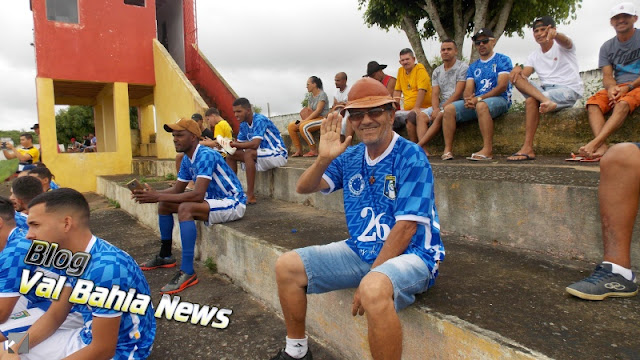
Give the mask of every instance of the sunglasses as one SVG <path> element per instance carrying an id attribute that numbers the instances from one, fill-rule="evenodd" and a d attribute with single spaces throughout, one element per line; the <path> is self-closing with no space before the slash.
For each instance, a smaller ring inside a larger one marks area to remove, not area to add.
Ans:
<path id="1" fill-rule="evenodd" d="M 384 107 L 379 107 L 373 108 L 366 110 L 348 110 L 349 117 L 347 118 L 351 121 L 358 122 L 364 119 L 365 114 L 369 116 L 370 118 L 375 119 L 379 118 L 386 111 L 390 109 L 387 105 Z"/>
<path id="2" fill-rule="evenodd" d="M 476 46 L 479 46 L 481 44 L 488 44 L 491 39 L 492 38 L 486 38 L 488 39 L 479 40 L 475 40 L 474 42 Z"/>

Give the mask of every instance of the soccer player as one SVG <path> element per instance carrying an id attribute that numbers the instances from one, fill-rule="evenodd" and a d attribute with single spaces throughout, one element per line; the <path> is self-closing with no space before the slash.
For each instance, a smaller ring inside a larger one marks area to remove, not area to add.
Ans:
<path id="1" fill-rule="evenodd" d="M 27 221 L 28 209 L 28 205 L 31 200 L 43 192 L 41 181 L 35 177 L 27 176 L 22 176 L 15 179 L 12 183 L 10 200 L 12 201 L 15 209 L 15 218 L 16 226 L 26 232 L 28 229 Z"/>
<path id="2" fill-rule="evenodd" d="M 171 253 L 174 221 L 172 214 L 177 213 L 178 215 L 182 245 L 182 261 L 180 269 L 166 286 L 161 288 L 162 293 L 171 294 L 176 293 L 196 284 L 198 280 L 194 268 L 194 256 L 197 233 L 195 220 L 204 220 L 206 225 L 232 221 L 242 218 L 246 209 L 246 198 L 239 180 L 218 152 L 199 144 L 200 128 L 193 119 L 180 119 L 177 123 L 164 126 L 165 131 L 172 133 L 176 150 L 185 154 L 181 164 L 177 182 L 169 189 L 157 191 L 147 185 L 145 190 L 134 190 L 132 195 L 139 203 L 158 203 L 159 226 L 161 238 L 161 247 L 158 255 L 146 262 L 139 264 L 143 271 L 176 266 L 176 260 Z M 184 192 L 189 181 L 195 181 L 194 191 Z"/>

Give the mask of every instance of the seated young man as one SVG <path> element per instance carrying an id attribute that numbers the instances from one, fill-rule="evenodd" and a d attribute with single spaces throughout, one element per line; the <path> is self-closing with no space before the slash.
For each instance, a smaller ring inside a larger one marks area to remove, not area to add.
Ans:
<path id="1" fill-rule="evenodd" d="M 176 150 L 185 154 L 178 175 L 178 181 L 168 189 L 157 191 L 147 185 L 145 190 L 134 190 L 132 197 L 140 203 L 158 203 L 159 226 L 161 238 L 161 246 L 159 254 L 139 265 L 144 270 L 172 267 L 176 266 L 176 260 L 171 253 L 174 221 L 172 213 L 178 214 L 182 247 L 182 261 L 180 269 L 166 286 L 160 288 L 162 293 L 170 294 L 177 293 L 199 282 L 194 269 L 194 256 L 197 233 L 195 220 L 202 220 L 207 225 L 232 221 L 243 218 L 246 208 L 246 197 L 236 176 L 218 152 L 199 144 L 200 128 L 193 119 L 180 119 L 177 123 L 164 126 L 165 131 L 172 133 Z M 189 181 L 195 181 L 194 191 L 184 192 Z"/>
<path id="2" fill-rule="evenodd" d="M 233 102 L 233 110 L 236 117 L 241 123 L 237 141 L 231 142 L 230 146 L 239 150 L 233 154 L 226 157 L 227 162 L 232 169 L 237 173 L 237 162 L 243 162 L 246 170 L 247 186 L 247 202 L 250 204 L 256 204 L 256 199 L 254 189 L 256 171 L 265 171 L 277 167 L 284 166 L 287 162 L 288 154 L 285 146 L 279 131 L 270 119 L 261 114 L 253 114 L 250 102 L 245 98 L 239 98 Z"/>
<path id="3" fill-rule="evenodd" d="M 22 176 L 15 179 L 12 184 L 10 200 L 12 201 L 15 209 L 15 218 L 16 226 L 24 231 L 28 230 L 27 220 L 28 210 L 28 205 L 31 200 L 42 193 L 43 191 L 42 185 L 40 180 L 34 177 L 28 176 Z"/>
<path id="4" fill-rule="evenodd" d="M 35 177 L 41 181 L 43 189 L 43 192 L 46 192 L 60 188 L 53 180 L 54 176 L 49 169 L 45 166 L 38 166 L 28 171 L 28 175 Z"/>
<path id="5" fill-rule="evenodd" d="M 53 271 L 25 263 L 25 258 L 33 242 L 25 238 L 26 232 L 16 227 L 14 216 L 14 206 L 9 199 L 0 196 L 0 341 L 7 340 L 8 333 L 21 332 L 28 330 L 31 325 L 44 314 L 52 302 L 47 298 L 36 296 L 34 287 L 25 295 L 20 294 L 20 283 L 23 270 L 28 270 L 32 275 L 36 270 L 45 273 L 47 277 L 58 278 L 58 271 Z M 76 312 L 71 312 L 61 327 L 69 329 L 80 328 L 83 324 L 81 315 Z"/>
<path id="6" fill-rule="evenodd" d="M 80 279 L 92 282 L 94 286 L 111 290 L 116 287 L 125 292 L 134 291 L 137 299 L 140 295 L 149 296 L 150 290 L 145 278 L 135 261 L 125 252 L 105 241 L 93 235 L 89 227 L 90 215 L 89 206 L 83 195 L 72 189 L 64 188 L 55 191 L 44 193 L 34 199 L 29 205 L 29 231 L 26 237 L 32 240 L 40 240 L 58 244 L 60 248 L 68 250 L 75 254 L 79 252 L 85 252 L 91 255 L 86 267 L 81 275 L 75 276 L 66 271 L 67 282 L 58 300 L 53 302 L 45 314 L 33 324 L 27 332 L 29 336 L 29 353 L 20 355 L 22 360 L 75 358 L 82 359 L 145 359 L 149 356 L 155 335 L 155 322 L 154 313 L 150 304 L 143 314 L 137 313 L 132 309 L 127 312 L 121 312 L 106 306 L 75 305 L 76 309 L 82 314 L 84 322 L 83 329 L 60 329 L 60 326 L 69 313 L 74 304 L 69 301 L 72 289 L 76 287 Z"/>
<path id="7" fill-rule="evenodd" d="M 219 151 L 223 156 L 226 156 L 226 153 L 221 147 L 217 140 L 218 136 L 231 141 L 233 137 L 233 131 L 229 123 L 224 119 L 220 115 L 219 111 L 215 108 L 209 108 L 205 113 L 205 118 L 210 126 L 213 126 L 214 130 L 211 137 L 205 135 L 203 130 L 203 135 L 204 139 L 200 141 L 200 144 L 210 147 Z"/>

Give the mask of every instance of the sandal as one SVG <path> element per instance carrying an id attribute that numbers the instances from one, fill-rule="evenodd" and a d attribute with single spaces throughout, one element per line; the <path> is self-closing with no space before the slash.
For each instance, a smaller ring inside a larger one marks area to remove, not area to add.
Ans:
<path id="1" fill-rule="evenodd" d="M 454 158 L 454 154 L 453 156 L 452 152 L 448 152 L 444 154 L 441 157 L 442 160 L 453 160 Z"/>

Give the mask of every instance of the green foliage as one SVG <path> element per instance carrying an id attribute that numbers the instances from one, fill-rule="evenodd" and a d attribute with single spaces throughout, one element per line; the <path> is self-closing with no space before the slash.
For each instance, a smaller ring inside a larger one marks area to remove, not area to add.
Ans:
<path id="1" fill-rule="evenodd" d="M 369 26 L 377 26 L 386 30 L 393 28 L 401 28 L 402 17 L 406 16 L 417 24 L 424 20 L 424 25 L 418 28 L 423 39 L 430 39 L 438 34 L 428 14 L 421 6 L 425 6 L 425 0 L 358 0 L 360 10 L 366 8 L 363 16 L 365 23 Z M 525 30 L 532 20 L 542 14 L 551 16 L 560 24 L 565 24 L 576 18 L 575 11 L 581 7 L 582 0 L 516 0 L 513 4 L 509 17 L 505 26 L 504 35 L 509 36 L 517 35 L 522 37 Z M 459 16 L 475 13 L 475 0 L 433 0 L 434 4 L 445 32 L 451 38 L 455 38 L 454 21 Z M 486 18 L 487 25 L 495 19 L 499 18 L 501 10 L 506 0 L 489 0 L 488 12 Z M 472 15 L 469 22 L 463 25 L 464 30 L 467 35 L 471 35 L 475 29 Z M 461 13 L 454 15 L 455 7 L 458 2 L 461 6 Z M 463 44 L 458 44 L 460 49 Z"/>
<path id="2" fill-rule="evenodd" d="M 117 200 L 113 199 L 107 198 L 109 205 L 117 209 L 119 209 L 121 206 L 119 202 Z"/>
<path id="3" fill-rule="evenodd" d="M 0 163 L 0 182 L 4 182 L 7 178 L 17 171 L 18 167 L 19 160 L 17 159 L 12 159 L 8 160 L 1 160 Z"/>
<path id="4" fill-rule="evenodd" d="M 262 108 L 261 107 L 256 105 L 252 105 L 252 107 L 253 113 L 258 114 L 260 114 L 262 112 Z"/>
<path id="5" fill-rule="evenodd" d="M 86 135 L 90 133 L 95 133 L 93 114 L 93 108 L 90 106 L 69 106 L 68 108 L 59 110 L 56 115 L 56 129 L 58 142 L 64 144 L 70 143 L 70 138 L 75 137 L 78 141 L 82 142 L 82 136 Z"/>
<path id="6" fill-rule="evenodd" d="M 130 129 L 137 129 L 139 128 L 138 117 L 138 108 L 136 107 L 130 107 Z"/>
<path id="7" fill-rule="evenodd" d="M 308 93 L 306 93 L 304 98 L 301 103 L 301 104 L 303 108 L 307 107 L 309 103 L 309 99 L 310 99 L 312 95 L 309 91 Z"/>
<path id="8" fill-rule="evenodd" d="M 208 257 L 205 261 L 205 266 L 213 273 L 217 273 L 217 265 L 214 260 L 210 257 Z"/>
<path id="9" fill-rule="evenodd" d="M 169 181 L 173 181 L 177 179 L 175 174 L 170 173 L 165 175 L 165 179 Z"/>
<path id="10" fill-rule="evenodd" d="M 33 137 L 33 141 L 36 145 L 37 144 L 39 143 L 39 139 L 35 132 L 31 131 L 8 130 L 0 130 L 0 138 L 3 138 L 8 137 L 12 139 L 13 143 L 16 147 L 20 145 L 19 137 L 20 139 L 20 134 L 21 134 L 25 132 L 30 133 Z"/>

